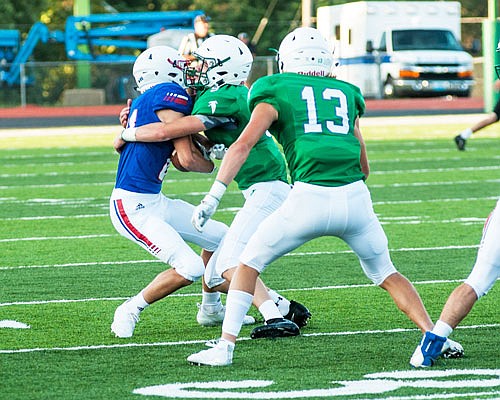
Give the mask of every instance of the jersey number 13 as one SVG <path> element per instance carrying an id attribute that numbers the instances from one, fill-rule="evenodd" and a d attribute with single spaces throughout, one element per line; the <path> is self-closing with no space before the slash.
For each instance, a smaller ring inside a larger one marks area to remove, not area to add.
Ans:
<path id="1" fill-rule="evenodd" d="M 325 101 L 338 100 L 340 105 L 333 107 L 335 116 L 340 118 L 340 124 L 336 124 L 335 121 L 329 120 L 324 121 L 327 130 L 333 133 L 342 134 L 349 134 L 349 119 L 348 114 L 347 99 L 345 95 L 341 90 L 329 88 L 327 88 L 322 91 L 322 95 L 320 101 Z M 308 119 L 308 123 L 304 124 L 304 133 L 319 133 L 323 132 L 323 124 L 318 122 L 317 113 L 317 104 L 313 88 L 310 86 L 305 86 L 301 92 L 302 100 L 306 101 Z"/>

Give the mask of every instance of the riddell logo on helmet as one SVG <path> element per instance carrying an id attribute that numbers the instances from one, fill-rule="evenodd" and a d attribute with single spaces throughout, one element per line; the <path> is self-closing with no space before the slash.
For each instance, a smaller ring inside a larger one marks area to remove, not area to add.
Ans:
<path id="1" fill-rule="evenodd" d="M 319 76 L 324 77 L 329 75 L 324 71 L 310 71 L 308 72 L 298 72 L 298 74 L 310 76 Z"/>

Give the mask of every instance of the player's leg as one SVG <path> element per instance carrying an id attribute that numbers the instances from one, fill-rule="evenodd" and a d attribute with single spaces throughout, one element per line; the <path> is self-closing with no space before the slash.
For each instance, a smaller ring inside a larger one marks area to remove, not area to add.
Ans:
<path id="1" fill-rule="evenodd" d="M 215 271 L 210 272 L 210 265 L 207 269 L 205 276 L 212 275 L 207 279 L 218 281 L 224 274 L 224 278 L 230 281 L 233 273 L 239 263 L 239 258 L 252 235 L 257 229 L 261 222 L 277 209 L 287 197 L 290 190 L 289 185 L 281 181 L 256 183 L 242 192 L 245 198 L 245 203 L 235 216 L 223 241 L 217 256 Z M 298 302 L 292 301 L 272 290 L 265 290 L 265 285 L 259 280 L 253 303 L 262 315 L 265 321 L 286 317 L 301 326 L 305 326 L 311 315 L 308 309 Z"/>
<path id="2" fill-rule="evenodd" d="M 410 282 L 396 270 L 390 258 L 388 247 L 388 241 L 384 231 L 373 209 L 370 194 L 365 184 L 360 181 L 346 187 L 345 205 L 347 212 L 347 225 L 345 231 L 341 236 L 357 255 L 359 259 L 364 272 L 373 283 L 388 291 L 398 308 L 402 311 L 424 332 L 432 328 L 433 324 L 418 293 Z"/>
<path id="3" fill-rule="evenodd" d="M 194 228 L 191 222 L 191 218 L 194 206 L 182 200 L 176 200 L 165 198 L 166 207 L 162 208 L 165 210 L 163 216 L 164 220 L 173 226 L 183 239 L 202 247 L 201 256 L 205 266 L 213 264 L 218 257 L 219 247 L 228 229 L 226 225 L 216 220 L 209 220 L 201 233 Z M 221 324 L 224 314 L 224 307 L 221 300 L 219 288 L 215 289 L 207 284 L 203 278 L 202 285 L 202 305 L 198 304 L 199 309 L 197 315 L 197 321 L 204 326 L 210 326 Z"/>
<path id="4" fill-rule="evenodd" d="M 252 303 L 258 277 L 268 264 L 309 240 L 320 235 L 321 227 L 325 220 L 318 211 L 324 209 L 310 203 L 307 194 L 307 186 L 296 185 L 280 208 L 263 221 L 252 236 L 241 256 L 241 261 L 232 278 L 227 298 L 226 315 L 223 323 L 221 339 L 216 347 L 193 354 L 188 357 L 188 361 L 195 364 L 214 365 L 226 365 L 231 364 L 236 339 L 240 332 L 244 316 L 250 307 Z M 293 322 L 282 319 L 287 323 L 297 326 Z M 303 204 L 309 204 L 307 210 L 303 209 Z"/>
<path id="5" fill-rule="evenodd" d="M 483 234 L 478 253 L 474 266 L 470 274 L 465 281 L 454 290 L 449 297 L 443 309 L 439 318 L 431 332 L 425 333 L 435 335 L 439 338 L 443 338 L 447 339 L 445 345 L 446 353 L 443 355 L 448 358 L 455 358 L 463 355 L 463 348 L 453 349 L 455 348 L 446 349 L 446 345 L 450 340 L 448 337 L 456 327 L 468 314 L 478 299 L 485 295 L 491 288 L 500 276 L 500 243 L 498 239 L 500 236 L 500 199 L 495 208 L 487 220 L 483 230 Z M 436 358 L 420 356 L 425 353 L 422 348 L 425 344 L 425 336 L 421 344 L 417 347 L 411 361 L 412 365 L 419 367 L 432 366 Z"/>
<path id="6" fill-rule="evenodd" d="M 472 134 L 490 125 L 499 121 L 500 115 L 500 101 L 498 101 L 495 106 L 493 112 L 489 113 L 484 119 L 480 120 L 471 127 L 464 130 L 459 133 L 454 139 L 457 146 L 458 150 L 465 150 L 466 141 L 472 136 Z"/>
<path id="7" fill-rule="evenodd" d="M 357 255 L 366 276 L 375 284 L 386 290 L 390 295 L 398 308 L 424 332 L 432 329 L 433 324 L 418 293 L 412 284 L 401 274 L 395 268 L 390 258 L 387 238 L 383 229 L 374 212 L 369 191 L 362 181 L 346 186 L 347 190 L 344 207 L 347 211 L 347 221 L 349 221 L 344 233 L 340 236 L 353 250 Z M 431 350 L 439 356 L 445 340 L 438 344 Z M 341 208 L 341 206 L 337 200 L 337 206 Z"/>
<path id="8" fill-rule="evenodd" d="M 113 332 L 120 337 L 132 337 L 136 324 L 139 320 L 139 314 L 149 305 L 200 278 L 204 271 L 203 263 L 200 257 L 190 248 L 173 228 L 163 220 L 159 218 L 161 201 L 158 196 L 151 196 L 147 195 L 112 200 L 111 218 L 114 226 L 123 236 L 136 243 L 173 268 L 159 274 L 147 287 L 117 308 L 112 326 Z M 140 203 L 141 207 L 136 206 Z"/>

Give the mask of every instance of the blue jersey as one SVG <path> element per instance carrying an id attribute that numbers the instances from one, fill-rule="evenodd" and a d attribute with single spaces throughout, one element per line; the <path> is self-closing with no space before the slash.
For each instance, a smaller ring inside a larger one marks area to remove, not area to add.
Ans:
<path id="1" fill-rule="evenodd" d="M 115 188 L 123 189 L 131 192 L 156 194 L 161 191 L 162 182 L 170 163 L 170 158 L 174 149 L 173 142 L 169 141 L 152 143 L 130 142 L 125 144 L 120 155 Z M 136 127 L 161 121 L 155 113 L 160 110 L 169 109 L 187 115 L 191 113 L 193 103 L 190 97 L 182 87 L 175 83 L 162 83 L 149 89 L 132 102 L 128 122 L 128 127 Z"/>

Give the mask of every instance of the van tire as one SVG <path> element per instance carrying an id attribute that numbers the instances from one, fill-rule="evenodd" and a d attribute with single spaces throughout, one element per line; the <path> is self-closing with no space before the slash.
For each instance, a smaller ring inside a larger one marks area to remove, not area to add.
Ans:
<path id="1" fill-rule="evenodd" d="M 393 81 L 391 77 L 388 77 L 384 84 L 383 88 L 384 98 L 392 98 L 396 97 L 396 91 L 394 86 Z"/>

